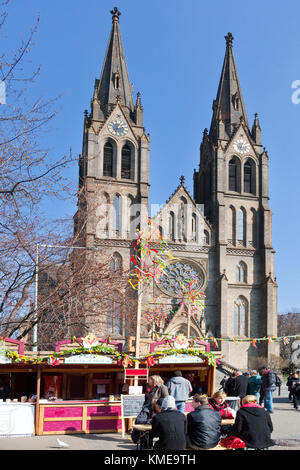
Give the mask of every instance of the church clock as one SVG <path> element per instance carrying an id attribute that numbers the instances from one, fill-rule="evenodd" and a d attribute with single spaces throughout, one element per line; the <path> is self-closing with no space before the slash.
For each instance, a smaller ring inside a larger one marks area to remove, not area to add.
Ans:
<path id="1" fill-rule="evenodd" d="M 126 123 L 123 120 L 119 119 L 114 119 L 116 120 L 112 120 L 108 125 L 108 129 L 110 132 L 112 134 L 116 136 L 125 136 L 128 132 L 128 127 Z"/>

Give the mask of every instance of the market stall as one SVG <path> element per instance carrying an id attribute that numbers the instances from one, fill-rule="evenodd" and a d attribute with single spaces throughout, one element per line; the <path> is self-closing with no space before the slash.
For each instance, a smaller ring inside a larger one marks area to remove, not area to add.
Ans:
<path id="1" fill-rule="evenodd" d="M 173 376 L 174 371 L 181 370 L 183 377 L 187 378 L 191 382 L 193 390 L 192 394 L 198 393 L 210 396 L 215 392 L 215 375 L 217 360 L 217 355 L 211 352 L 209 343 L 201 341 L 193 343 L 181 334 L 171 339 L 150 343 L 149 353 L 144 360 L 149 368 L 149 376 L 156 374 L 161 376 L 165 383 Z M 186 402 L 186 412 L 192 411 L 191 399 Z"/>
<path id="2" fill-rule="evenodd" d="M 78 338 L 72 341 L 64 341 L 57 343 L 54 354 L 49 360 L 48 366 L 43 365 L 41 373 L 41 397 L 39 401 L 39 416 L 37 426 L 37 434 L 95 433 L 114 432 L 120 432 L 122 427 L 121 412 L 121 395 L 126 389 L 124 382 L 124 372 L 123 361 L 125 356 L 122 352 L 122 344 L 99 339 L 90 336 L 85 338 Z"/>
<path id="3" fill-rule="evenodd" d="M 3 337 L 0 340 L 0 385 L 1 390 L 0 407 L 0 437 L 26 436 L 30 436 L 34 435 L 35 429 L 34 423 L 35 417 L 35 403 L 27 401 L 29 397 L 36 389 L 36 369 L 23 363 L 15 363 L 12 357 L 18 357 L 24 355 L 24 343 L 20 341 Z"/>
<path id="4" fill-rule="evenodd" d="M 29 406 L 28 410 L 33 410 L 34 419 L 31 432 L 40 435 L 49 434 L 112 432 L 121 431 L 122 424 L 121 415 L 121 394 L 128 392 L 128 384 L 124 383 L 124 364 L 127 365 L 127 355 L 123 353 L 122 344 L 111 341 L 92 338 L 90 334 L 87 338 L 75 338 L 57 343 L 55 351 L 39 354 L 30 351 L 25 353 L 22 347 L 10 349 L 4 344 L 2 353 L 3 359 L 0 369 L 0 374 L 10 383 L 10 394 L 8 399 L 16 406 Z M 5 423 L 2 428 L 8 428 L 10 423 Z M 28 434 L 22 430 L 23 435 Z M 3 402 L 4 407 L 8 405 Z"/>

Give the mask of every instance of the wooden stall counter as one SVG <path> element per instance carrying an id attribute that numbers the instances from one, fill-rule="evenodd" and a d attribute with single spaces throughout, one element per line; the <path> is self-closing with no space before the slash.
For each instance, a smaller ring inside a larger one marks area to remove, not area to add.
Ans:
<path id="1" fill-rule="evenodd" d="M 122 431 L 122 424 L 121 401 L 75 400 L 62 401 L 58 400 L 46 403 L 41 399 L 40 404 L 39 422 L 37 432 L 38 435 L 56 434 L 93 433 L 110 433 Z"/>

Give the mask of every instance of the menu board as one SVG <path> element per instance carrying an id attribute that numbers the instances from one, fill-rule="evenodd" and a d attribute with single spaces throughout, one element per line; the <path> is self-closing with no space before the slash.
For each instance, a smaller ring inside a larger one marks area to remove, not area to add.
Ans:
<path id="1" fill-rule="evenodd" d="M 121 395 L 122 415 L 125 418 L 130 418 L 137 417 L 141 410 L 145 399 L 144 393 L 139 395 Z"/>
<path id="2" fill-rule="evenodd" d="M 125 430 L 125 418 L 136 418 L 142 409 L 145 398 L 145 394 L 133 395 L 123 395 L 122 393 L 121 397 L 121 401 L 122 423 L 122 434 L 124 438 Z"/>

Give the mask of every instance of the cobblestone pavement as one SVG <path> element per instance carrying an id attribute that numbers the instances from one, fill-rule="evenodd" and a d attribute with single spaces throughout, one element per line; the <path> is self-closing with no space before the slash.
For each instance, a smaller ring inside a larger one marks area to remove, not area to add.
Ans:
<path id="1" fill-rule="evenodd" d="M 0 450 L 14 451 L 33 450 L 58 450 L 57 437 L 62 441 L 71 446 L 60 451 L 65 452 L 71 450 L 103 450 L 107 451 L 114 450 L 135 450 L 135 446 L 132 442 L 129 435 L 126 434 L 124 438 L 120 434 L 116 434 L 66 435 L 53 435 L 28 437 L 10 438 L 0 438 Z M 274 412 L 271 416 L 274 428 L 272 437 L 276 442 L 276 446 L 272 447 L 272 450 L 300 450 L 300 407 L 297 411 L 293 408 L 292 403 L 288 401 L 288 393 L 286 387 L 282 386 L 281 397 L 276 390 L 274 397 Z"/>

